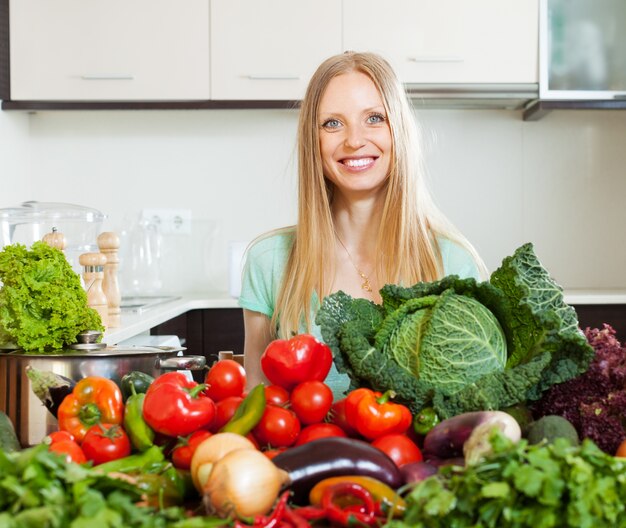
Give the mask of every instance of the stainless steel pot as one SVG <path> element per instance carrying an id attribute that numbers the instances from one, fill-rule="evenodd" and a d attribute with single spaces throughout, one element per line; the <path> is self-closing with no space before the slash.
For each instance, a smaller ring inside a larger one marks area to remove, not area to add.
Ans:
<path id="1" fill-rule="evenodd" d="M 23 447 L 34 445 L 41 442 L 46 435 L 58 429 L 58 422 L 41 402 L 33 392 L 25 370 L 27 366 L 40 370 L 51 371 L 77 381 L 88 376 L 101 376 L 119 383 L 124 375 L 132 371 L 142 371 L 155 377 L 168 370 L 204 371 L 207 359 L 203 356 L 183 356 L 184 347 L 134 347 L 112 346 L 97 350 L 88 351 L 68 350 L 53 354 L 36 354 L 19 351 L 4 353 L 0 352 L 0 410 L 4 411 L 14 423 L 18 437 Z"/>

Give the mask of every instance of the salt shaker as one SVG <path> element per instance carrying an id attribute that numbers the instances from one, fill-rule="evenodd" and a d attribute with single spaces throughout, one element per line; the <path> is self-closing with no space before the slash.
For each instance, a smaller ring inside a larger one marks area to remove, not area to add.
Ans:
<path id="1" fill-rule="evenodd" d="M 97 238 L 97 242 L 101 253 L 105 255 L 106 259 L 104 266 L 104 273 L 102 287 L 104 293 L 107 299 L 108 309 L 108 327 L 119 327 L 121 323 L 121 297 L 118 279 L 119 255 L 120 240 L 118 234 L 111 232 L 102 232 Z"/>
<path id="2" fill-rule="evenodd" d="M 79 264 L 84 267 L 83 278 L 87 296 L 88 306 L 95 309 L 99 314 L 104 326 L 108 326 L 108 301 L 102 287 L 102 283 L 104 276 L 104 266 L 106 262 L 106 256 L 101 253 L 85 253 L 79 256 Z"/>

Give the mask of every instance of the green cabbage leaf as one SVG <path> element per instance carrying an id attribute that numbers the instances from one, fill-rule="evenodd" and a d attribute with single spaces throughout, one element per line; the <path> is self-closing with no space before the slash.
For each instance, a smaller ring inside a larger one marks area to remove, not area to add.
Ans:
<path id="1" fill-rule="evenodd" d="M 11 343 L 28 352 L 33 351 L 43 352 L 61 349 L 70 344 L 75 343 L 78 334 L 86 330 L 104 330 L 99 313 L 87 305 L 87 296 L 82 286 L 79 276 L 74 272 L 62 251 L 51 247 L 40 241 L 36 241 L 29 250 L 22 244 L 6 245 L 0 253 L 0 280 L 2 284 L 0 291 L 0 339 L 3 344 Z"/>
<path id="2" fill-rule="evenodd" d="M 565 381 L 585 371 L 594 353 L 579 328 L 575 310 L 564 302 L 561 289 L 537 259 L 532 244 L 525 244 L 503 262 L 486 282 L 449 276 L 438 281 L 419 283 L 409 287 L 388 284 L 381 289 L 382 306 L 363 299 L 354 299 L 341 291 L 324 298 L 316 319 L 326 343 L 331 347 L 337 369 L 351 377 L 351 388 L 366 386 L 379 391 L 394 390 L 399 400 L 405 402 L 415 412 L 432 404 L 442 418 L 474 410 L 499 409 L 537 398 L 551 385 Z"/>

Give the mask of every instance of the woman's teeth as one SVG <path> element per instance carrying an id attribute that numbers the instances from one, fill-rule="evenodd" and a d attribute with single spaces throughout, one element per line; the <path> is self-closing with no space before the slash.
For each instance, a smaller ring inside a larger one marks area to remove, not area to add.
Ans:
<path id="1" fill-rule="evenodd" d="M 362 167 L 370 164 L 374 162 L 373 158 L 361 158 L 359 159 L 347 159 L 343 161 L 343 164 L 350 167 Z"/>

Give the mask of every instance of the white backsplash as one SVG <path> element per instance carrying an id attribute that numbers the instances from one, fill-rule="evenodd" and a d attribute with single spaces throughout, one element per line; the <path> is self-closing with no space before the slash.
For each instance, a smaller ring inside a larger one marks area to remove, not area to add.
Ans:
<path id="1" fill-rule="evenodd" d="M 192 210 L 192 234 L 188 235 L 162 235 L 161 271 L 162 293 L 231 291 L 230 247 L 233 242 L 248 242 L 263 231 L 295 222 L 296 110 L 216 110 L 212 111 L 83 111 L 24 113 L 0 112 L 0 207 L 14 206 L 24 200 L 59 201 L 96 207 L 108 215 L 104 229 L 120 231 L 130 225 L 144 208 L 183 208 Z M 626 288 L 626 249 L 623 232 L 626 223 L 626 112 L 554 111 L 538 122 L 523 122 L 520 112 L 488 110 L 421 110 L 416 113 L 423 129 L 425 157 L 435 198 L 445 212 L 475 245 L 491 270 L 498 266 L 502 258 L 526 241 L 532 241 L 541 260 L 565 288 Z"/>

